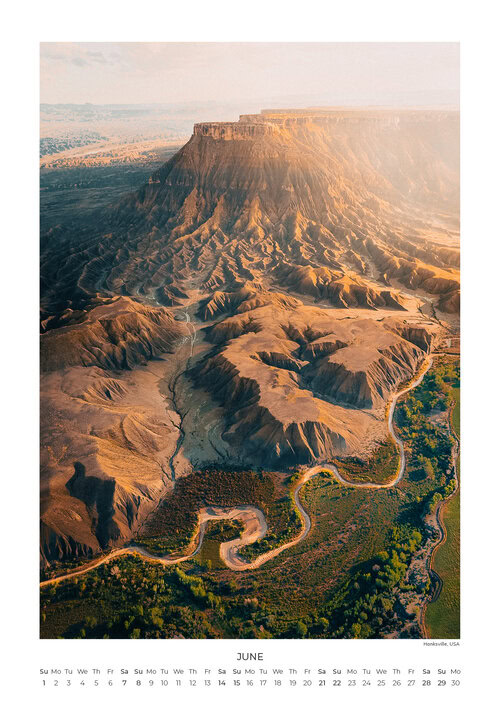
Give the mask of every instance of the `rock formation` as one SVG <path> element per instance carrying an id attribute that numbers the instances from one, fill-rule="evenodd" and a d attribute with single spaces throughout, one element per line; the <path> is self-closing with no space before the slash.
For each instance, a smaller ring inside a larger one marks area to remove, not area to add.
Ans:
<path id="1" fill-rule="evenodd" d="M 194 382 L 207 390 L 225 410 L 226 426 L 223 437 L 231 447 L 234 456 L 247 462 L 257 461 L 266 466 L 288 467 L 340 454 L 364 454 L 367 434 L 382 436 L 385 406 L 390 395 L 401 383 L 410 379 L 431 349 L 434 334 L 423 328 L 400 328 L 393 323 L 359 319 L 337 321 L 318 309 L 303 306 L 292 310 L 271 304 L 229 317 L 207 329 L 207 337 L 217 345 L 211 355 L 202 359 L 190 372 Z"/>
<path id="2" fill-rule="evenodd" d="M 130 539 L 172 483 L 172 458 L 182 449 L 185 467 L 209 459 L 284 469 L 338 455 L 365 456 L 387 435 L 385 412 L 390 395 L 413 375 L 449 322 L 456 321 L 460 303 L 458 226 L 459 164 L 458 160 L 459 114 L 435 110 L 267 110 L 232 123 L 195 124 L 192 138 L 138 190 L 106 210 L 79 231 L 55 230 L 43 238 L 41 253 L 42 474 L 41 551 L 43 563 L 76 555 L 88 555 Z"/>

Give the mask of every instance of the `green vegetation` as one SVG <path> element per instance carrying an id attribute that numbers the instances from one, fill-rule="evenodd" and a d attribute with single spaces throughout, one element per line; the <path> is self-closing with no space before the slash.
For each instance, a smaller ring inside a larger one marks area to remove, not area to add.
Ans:
<path id="1" fill-rule="evenodd" d="M 238 520 L 231 520 L 219 520 L 208 523 L 205 532 L 205 538 L 217 540 L 220 542 L 225 542 L 233 540 L 240 537 L 244 530 L 244 525 L 242 521 Z"/>
<path id="2" fill-rule="evenodd" d="M 446 430 L 447 408 L 450 396 L 439 383 L 442 378 L 448 387 L 458 379 L 446 360 L 432 368 L 432 375 L 400 400 L 394 416 L 408 452 L 409 470 L 397 486 L 386 490 L 361 490 L 344 487 L 330 475 L 317 475 L 301 488 L 301 500 L 313 523 L 309 537 L 254 571 L 231 572 L 219 560 L 219 542 L 234 539 L 241 527 L 225 520 L 208 526 L 203 548 L 195 558 L 182 563 L 182 569 L 151 564 L 136 557 L 119 558 L 82 576 L 42 590 L 42 612 L 41 633 L 43 638 L 173 638 L 373 638 L 402 632 L 403 627 L 409 638 L 418 636 L 417 618 L 408 614 L 404 605 L 414 603 L 430 588 L 425 576 L 418 580 L 408 566 L 433 534 L 423 521 L 434 501 L 452 491 L 451 444 Z M 266 547 L 255 544 L 247 557 L 275 546 L 294 525 L 289 495 L 299 477 L 276 473 L 207 469 L 179 479 L 174 494 L 165 502 L 148 528 L 148 537 L 165 540 L 184 517 L 195 516 L 200 506 L 254 504 L 265 512 L 273 542 Z M 435 637 L 445 637 L 445 625 L 455 629 L 449 611 L 436 626 Z M 176 547 L 184 534 L 179 532 L 171 543 Z"/>
<path id="3" fill-rule="evenodd" d="M 374 593 L 377 598 L 370 620 L 359 633 L 359 637 L 374 636 L 385 628 L 402 626 L 402 619 L 388 608 L 375 631 L 371 618 L 378 618 L 378 604 L 388 605 L 380 599 L 389 597 L 393 606 L 396 596 L 385 597 L 403 570 L 403 558 L 408 559 L 412 549 L 411 539 L 418 543 L 416 535 L 394 546 L 398 557 L 388 552 L 386 562 L 382 548 L 372 566 L 373 546 L 388 547 L 383 533 L 371 532 L 368 521 L 359 536 L 353 524 L 351 537 L 356 538 L 352 546 L 346 533 L 343 537 L 344 543 L 336 553 L 330 547 L 339 536 L 328 535 L 330 549 L 326 549 L 316 535 L 311 551 L 300 551 L 291 567 L 289 554 L 298 547 L 287 552 L 287 564 L 283 574 L 265 569 L 251 574 L 223 572 L 212 566 L 199 567 L 193 560 L 183 563 L 182 568 L 151 565 L 137 557 L 128 556 L 120 558 L 80 577 L 41 590 L 41 638 L 169 638 L 182 636 L 188 638 L 339 638 L 356 632 L 356 618 Z M 322 505 L 329 489 L 337 495 L 336 504 L 343 521 L 351 519 L 350 508 L 355 508 L 355 520 L 360 521 L 366 512 L 367 498 L 358 500 L 354 491 L 339 492 L 339 484 L 317 477 L 308 498 Z M 372 571 L 376 564 L 382 564 L 378 578 L 384 584 L 373 593 L 364 573 Z M 347 564 L 353 568 L 362 563 L 362 574 L 342 585 Z M 385 515 L 381 501 L 377 516 L 382 519 Z M 306 569 L 299 566 L 310 561 Z M 341 615 L 345 605 L 346 610 L 342 621 Z"/>
<path id="4" fill-rule="evenodd" d="M 453 401 L 450 385 L 443 378 L 446 365 L 437 365 L 428 371 L 420 385 L 404 396 L 397 406 L 396 417 L 398 428 L 398 433 L 405 446 L 408 466 L 421 471 L 420 477 L 433 480 L 438 472 L 450 475 L 452 458 L 451 453 L 453 441 L 449 434 L 447 417 L 441 420 L 431 417 L 442 411 L 446 411 Z M 445 483 L 445 477 L 441 477 L 441 485 Z"/>
<path id="5" fill-rule="evenodd" d="M 290 549 L 257 571 L 236 573 L 221 569 L 212 556 L 202 552 L 195 558 L 182 564 L 182 572 L 195 581 L 179 583 L 179 573 L 172 567 L 155 566 L 134 557 L 119 558 L 79 578 L 42 590 L 42 637 L 129 638 L 170 638 L 176 635 L 195 638 L 322 638 L 343 637 L 336 604 L 330 602 L 339 594 L 348 594 L 354 606 L 351 575 L 369 563 L 373 556 L 387 548 L 391 527 L 397 519 L 402 499 L 397 490 L 378 492 L 360 491 L 344 488 L 331 477 L 316 476 L 302 488 L 301 498 L 313 520 L 313 530 L 307 540 Z M 97 618 L 97 624 L 87 624 L 87 617 Z M 401 622 L 391 617 L 391 628 Z M 163 627 L 159 627 L 157 619 L 163 619 Z M 137 611 L 139 602 L 144 612 Z M 214 597 L 220 597 L 220 602 L 213 601 Z M 225 539 L 224 531 L 218 538 Z"/>
<path id="6" fill-rule="evenodd" d="M 332 626 L 332 635 L 337 638 L 367 638 L 380 637 L 401 627 L 401 618 L 397 610 L 397 595 L 398 591 L 412 588 L 406 582 L 406 575 L 412 555 L 417 551 L 422 541 L 422 533 L 404 524 L 392 529 L 388 548 L 379 552 L 358 571 L 354 575 L 344 587 L 325 608 L 324 615 Z M 423 591 L 426 587 L 418 586 L 415 591 Z"/>
<path id="7" fill-rule="evenodd" d="M 435 552 L 433 563 L 433 567 L 443 580 L 443 585 L 440 595 L 436 601 L 428 605 L 425 616 L 428 633 L 431 638 L 456 638 L 460 636 L 460 494 L 459 490 L 445 505 L 443 509 L 443 519 L 447 534 L 446 540 Z M 458 437 L 460 435 L 460 391 L 459 387 L 452 387 L 454 401 L 452 416 L 453 427 Z M 457 474 L 460 470 L 460 460 L 457 459 Z"/>
<path id="8" fill-rule="evenodd" d="M 290 494 L 276 501 L 269 506 L 266 516 L 269 525 L 273 525 L 273 530 L 269 529 L 265 537 L 251 544 L 244 546 L 240 549 L 240 554 L 249 561 L 252 561 L 255 557 L 283 544 L 289 542 L 299 535 L 302 525 L 301 516 L 294 503 L 291 490 Z"/>
<path id="9" fill-rule="evenodd" d="M 188 582 L 183 578 L 184 572 L 172 568 L 166 570 L 160 566 L 152 566 L 135 557 L 125 557 L 104 565 L 76 580 L 72 580 L 42 590 L 41 600 L 42 612 L 41 637 L 50 638 L 153 638 L 157 637 L 168 638 L 183 634 L 201 638 L 217 635 L 197 605 L 212 603 L 211 608 L 217 609 L 217 604 L 209 590 L 204 590 L 201 581 Z M 64 609 L 57 608 L 60 603 L 64 603 Z M 137 591 L 140 591 L 141 597 L 137 600 Z"/>
<path id="10" fill-rule="evenodd" d="M 223 542 L 231 541 L 241 536 L 244 529 L 243 523 L 238 520 L 218 520 L 207 524 L 203 541 L 202 548 L 194 560 L 198 564 L 207 570 L 220 569 L 227 569 L 220 557 L 220 544 Z"/>
<path id="11" fill-rule="evenodd" d="M 250 638 L 295 637 L 299 634 L 319 634 L 325 631 L 325 620 L 309 618 L 304 622 L 288 617 L 278 608 L 270 607 L 237 585 L 235 581 L 221 582 L 209 575 L 191 574 L 177 567 L 164 568 L 145 563 L 137 557 L 126 556 L 104 565 L 77 580 L 66 581 L 57 586 L 43 589 L 41 595 L 41 638 L 171 638 L 175 637 L 196 638 Z M 137 601 L 137 590 L 141 593 L 140 605 Z"/>
<path id="12" fill-rule="evenodd" d="M 228 468 L 223 471 L 213 468 L 207 468 L 177 479 L 174 493 L 166 498 L 148 522 L 142 536 L 135 541 L 155 554 L 183 552 L 192 541 L 198 525 L 198 512 L 201 507 L 212 505 L 230 507 L 240 504 L 250 504 L 258 506 L 264 511 L 274 501 L 278 488 L 269 474 Z"/>
<path id="13" fill-rule="evenodd" d="M 49 567 L 41 567 L 40 572 L 40 581 L 44 581 L 64 574 L 68 572 L 84 566 L 88 564 L 89 560 L 83 557 L 77 557 L 72 559 L 68 559 L 64 561 L 55 561 L 51 563 Z M 109 551 L 103 551 L 104 554 Z"/>
<path id="14" fill-rule="evenodd" d="M 286 484 L 290 484 L 286 476 L 268 472 L 252 472 L 247 470 L 207 468 L 178 480 L 174 494 L 165 500 L 146 527 L 145 534 L 135 541 L 156 555 L 184 551 L 192 541 L 198 525 L 197 519 L 198 511 L 202 506 L 213 505 L 230 507 L 240 504 L 249 504 L 257 506 L 264 512 L 268 526 L 268 532 L 265 538 L 241 549 L 241 554 L 250 561 L 258 555 L 290 540 L 300 532 L 301 520 Z M 217 542 L 209 538 L 207 546 L 204 544 L 201 552 L 204 559 L 211 559 L 214 565 L 222 566 L 218 553 L 218 544 L 235 538 L 229 537 Z"/>
<path id="15" fill-rule="evenodd" d="M 454 403 L 452 414 L 452 422 L 453 428 L 459 439 L 460 437 L 460 387 L 453 387 L 452 392 Z"/>
<path id="16" fill-rule="evenodd" d="M 368 458 L 363 460 L 355 457 L 347 458 L 338 457 L 333 460 L 339 471 L 342 477 L 350 481 L 362 483 L 364 482 L 383 483 L 388 483 L 398 473 L 399 465 L 399 454 L 396 446 L 391 437 L 388 437 Z"/>

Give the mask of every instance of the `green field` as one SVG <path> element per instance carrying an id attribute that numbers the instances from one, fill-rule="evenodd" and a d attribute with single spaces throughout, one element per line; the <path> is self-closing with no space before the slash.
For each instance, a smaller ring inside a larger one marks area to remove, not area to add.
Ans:
<path id="1" fill-rule="evenodd" d="M 460 638 L 460 492 L 457 492 L 444 508 L 443 515 L 447 533 L 447 541 L 436 550 L 433 567 L 443 580 L 443 587 L 440 595 L 436 602 L 429 604 L 426 611 L 426 625 L 430 638 Z M 452 421 L 455 432 L 460 438 L 460 388 L 454 387 L 452 392 L 455 403 L 452 414 Z M 460 458 L 457 462 L 457 473 L 460 473 Z"/>

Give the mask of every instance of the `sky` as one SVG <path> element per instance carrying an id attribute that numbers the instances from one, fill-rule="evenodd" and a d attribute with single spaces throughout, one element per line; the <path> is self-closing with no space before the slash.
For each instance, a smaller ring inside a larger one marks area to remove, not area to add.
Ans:
<path id="1" fill-rule="evenodd" d="M 41 43 L 41 103 L 117 103 L 121 104 L 168 103 L 261 101 L 264 107 L 274 101 L 277 107 L 288 104 L 297 107 L 316 105 L 458 105 L 459 77 L 459 43 L 386 43 Z"/>

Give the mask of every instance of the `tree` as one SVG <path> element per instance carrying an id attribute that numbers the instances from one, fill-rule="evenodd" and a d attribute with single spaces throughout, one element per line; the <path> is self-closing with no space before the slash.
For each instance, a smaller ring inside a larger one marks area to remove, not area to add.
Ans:
<path id="1" fill-rule="evenodd" d="M 318 624 L 322 630 L 324 632 L 326 632 L 328 630 L 329 626 L 329 622 L 326 618 L 322 617 L 318 619 Z"/>
<path id="2" fill-rule="evenodd" d="M 297 624 L 296 629 L 297 627 L 297 633 L 300 638 L 304 638 L 306 635 L 308 630 L 307 627 L 303 621 L 298 621 Z"/>
<path id="3" fill-rule="evenodd" d="M 92 616 L 86 616 L 85 619 L 85 625 L 91 628 L 95 628 L 97 626 L 98 622 L 97 618 Z"/>
<path id="4" fill-rule="evenodd" d="M 358 623 L 354 623 L 351 630 L 354 638 L 359 638 L 361 634 L 361 624 Z"/>

